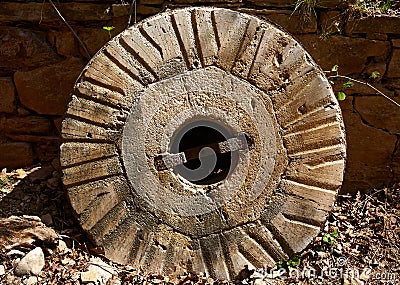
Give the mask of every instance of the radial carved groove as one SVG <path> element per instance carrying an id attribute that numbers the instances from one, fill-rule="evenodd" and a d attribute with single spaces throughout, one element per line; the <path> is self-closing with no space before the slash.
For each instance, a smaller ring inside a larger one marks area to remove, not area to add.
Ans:
<path id="1" fill-rule="evenodd" d="M 177 275 L 189 270 L 203 271 L 219 279 L 234 279 L 245 266 L 252 268 L 272 266 L 278 261 L 304 249 L 318 233 L 333 205 L 342 182 L 346 156 L 344 131 L 340 109 L 325 75 L 296 40 L 272 24 L 242 13 L 219 8 L 189 8 L 165 12 L 136 24 L 115 37 L 89 62 L 75 86 L 62 127 L 61 162 L 64 176 L 63 181 L 71 204 L 82 227 L 97 245 L 103 246 L 107 258 L 152 272 Z M 175 157 L 178 153 L 191 161 L 181 161 L 168 169 L 156 167 L 156 157 Z M 230 144 L 225 157 L 212 148 L 221 143 Z M 245 134 L 245 143 L 239 147 L 235 145 L 238 134 Z M 213 129 L 196 137 L 192 128 Z M 227 174 L 222 179 L 211 180 L 222 172 Z M 179 147 L 184 137 L 189 148 Z M 199 175 L 201 168 L 210 172 L 203 177 Z M 203 164 L 209 161 L 215 158 L 217 164 Z M 189 150 L 202 150 L 198 153 L 185 153 Z"/>

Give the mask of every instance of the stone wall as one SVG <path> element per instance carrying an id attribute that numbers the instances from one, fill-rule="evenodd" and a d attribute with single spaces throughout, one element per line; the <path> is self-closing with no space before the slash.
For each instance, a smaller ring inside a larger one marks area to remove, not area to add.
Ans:
<path id="1" fill-rule="evenodd" d="M 14 168 L 31 165 L 40 162 L 57 162 L 60 141 L 59 134 L 61 121 L 68 102 L 71 89 L 85 64 L 111 37 L 103 26 L 114 26 L 112 37 L 126 28 L 131 6 L 120 1 L 92 1 L 88 0 L 72 1 L 57 1 L 56 6 L 86 46 L 90 57 L 48 1 L 35 2 L 20 0 L 0 3 L 0 167 Z M 225 7 L 252 14 L 274 22 L 294 35 L 309 51 L 319 65 L 326 71 L 336 64 L 340 66 L 340 73 L 368 81 L 395 100 L 400 101 L 400 18 L 384 16 L 362 18 L 350 17 L 347 8 L 349 3 L 344 0 L 321 0 L 310 14 L 293 12 L 295 0 L 248 1 L 230 0 L 205 1 L 201 0 L 139 0 L 136 7 L 136 15 L 132 15 L 132 23 L 167 9 L 195 5 L 210 5 Z M 363 85 L 349 88 L 347 100 L 341 102 L 347 132 L 348 158 L 344 187 L 345 192 L 380 187 L 400 180 L 400 108 Z M 378 71 L 381 76 L 374 80 L 369 77 L 372 71 Z"/>

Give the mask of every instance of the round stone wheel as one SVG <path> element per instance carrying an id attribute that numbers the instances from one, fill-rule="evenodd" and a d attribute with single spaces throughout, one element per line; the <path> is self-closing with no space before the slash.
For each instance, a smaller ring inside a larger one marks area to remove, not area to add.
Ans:
<path id="1" fill-rule="evenodd" d="M 105 256 L 117 262 L 127 263 L 150 272 L 177 275 L 189 270 L 206 273 L 215 278 L 233 279 L 246 264 L 250 268 L 273 266 L 276 262 L 304 249 L 319 232 L 333 205 L 342 182 L 345 162 L 345 137 L 340 108 L 329 84 L 323 73 L 300 44 L 289 35 L 272 24 L 240 12 L 215 8 L 186 8 L 162 13 L 136 24 L 115 37 L 100 50 L 86 66 L 76 84 L 62 126 L 61 162 L 63 170 L 63 181 L 71 204 L 82 227 L 96 244 L 104 248 Z"/>

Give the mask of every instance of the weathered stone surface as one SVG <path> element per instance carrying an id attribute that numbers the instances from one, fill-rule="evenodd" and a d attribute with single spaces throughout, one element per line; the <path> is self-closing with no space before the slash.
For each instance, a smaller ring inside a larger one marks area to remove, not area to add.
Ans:
<path id="1" fill-rule="evenodd" d="M 366 38 L 369 39 L 375 40 L 386 41 L 388 39 L 388 35 L 387 34 L 379 33 L 367 33 Z"/>
<path id="2" fill-rule="evenodd" d="M 36 248 L 27 253 L 21 260 L 18 264 L 15 269 L 15 273 L 17 276 L 30 275 L 30 274 L 35 275 L 39 275 L 39 274 L 42 270 L 45 264 L 44 255 L 43 251 L 40 247 L 36 247 Z"/>
<path id="3" fill-rule="evenodd" d="M 390 78 L 400 78 L 400 49 L 393 49 L 393 51 L 391 59 L 389 64 L 388 69 L 386 76 Z"/>
<path id="4" fill-rule="evenodd" d="M 112 13 L 114 17 L 118 17 L 125 16 L 129 15 L 131 9 L 129 8 L 131 7 L 130 4 L 113 4 L 112 7 Z"/>
<path id="5" fill-rule="evenodd" d="M 47 134 L 51 132 L 52 128 L 52 124 L 47 118 L 35 116 L 29 116 L 25 117 L 9 117 L 11 118 L 4 117 L 0 117 L 0 131 L 4 133 L 19 134 Z"/>
<path id="6" fill-rule="evenodd" d="M 356 110 L 360 115 L 362 119 L 370 125 L 378 129 L 382 129 L 387 131 L 393 134 L 400 134 L 400 116 L 399 107 L 395 105 L 386 99 L 382 96 L 364 96 L 362 97 L 355 97 L 354 106 Z M 395 100 L 396 98 L 392 98 Z"/>
<path id="7" fill-rule="evenodd" d="M 19 248 L 22 246 L 26 247 L 27 245 L 31 245 L 37 243 L 44 243 L 49 245 L 53 244 L 57 244 L 58 236 L 54 230 L 46 227 L 41 221 L 39 217 L 33 216 L 24 216 L 20 217 L 14 216 L 6 218 L 0 218 L 0 250 L 3 252 L 7 252 L 14 248 Z"/>
<path id="8" fill-rule="evenodd" d="M 62 55 L 68 57 L 76 57 L 80 56 L 79 45 L 78 41 L 75 38 L 72 32 L 68 31 L 57 31 L 53 30 L 49 32 L 48 37 L 49 41 L 51 42 L 52 46 L 55 46 L 56 50 L 59 55 Z"/>
<path id="9" fill-rule="evenodd" d="M 112 39 L 88 64 L 77 83 L 62 126 L 61 163 L 63 167 L 63 182 L 72 206 L 84 230 L 88 232 L 96 244 L 103 247 L 106 257 L 121 263 L 129 262 L 150 271 L 176 275 L 188 269 L 207 272 L 215 278 L 233 279 L 243 266 L 258 267 L 271 266 L 277 261 L 305 248 L 319 231 L 329 212 L 342 182 L 345 156 L 344 132 L 339 107 L 327 80 L 299 43 L 273 25 L 245 14 L 217 8 L 193 8 L 166 12 L 138 23 Z M 194 148 L 201 149 L 205 146 L 216 152 L 218 166 L 226 159 L 219 155 L 229 154 L 233 159 L 228 166 L 199 167 L 210 171 L 200 182 L 177 167 L 160 170 L 157 166 L 160 154 L 172 156 L 182 151 L 188 160 L 199 159 L 201 166 L 203 155 L 191 157 Z M 203 135 L 190 138 L 190 146 L 181 150 L 173 147 L 192 129 L 197 127 L 209 128 Z M 81 273 L 82 282 L 98 280 L 98 274 Z M 250 137 L 240 143 L 236 135 L 244 132 Z M 251 144 L 251 149 L 234 148 L 235 144 Z M 211 134 L 217 130 L 224 138 Z"/>
<path id="10" fill-rule="evenodd" d="M 392 174 L 390 168 L 390 159 L 396 143 L 396 136 L 365 124 L 353 108 L 352 102 L 353 98 L 350 95 L 345 101 L 340 101 L 347 133 L 349 134 L 347 137 L 348 157 L 345 174 L 344 182 L 342 187 L 343 191 L 350 192 L 355 192 L 361 190 L 378 188 L 388 184 L 391 180 Z"/>
<path id="11" fill-rule="evenodd" d="M 110 38 L 109 35 L 107 31 L 101 28 L 93 29 L 95 28 L 84 28 L 77 31 L 78 35 L 85 44 L 89 52 L 92 56 L 107 42 L 111 39 Z M 82 54 L 84 55 L 83 51 Z"/>
<path id="12" fill-rule="evenodd" d="M 266 14 L 263 18 L 271 21 L 275 23 L 284 28 L 290 32 L 295 34 L 310 33 L 315 33 L 317 30 L 317 21 L 315 15 L 313 13 L 308 16 L 304 16 L 303 14 L 297 13 L 293 13 L 293 11 L 278 11 L 281 13 L 274 12 Z"/>
<path id="13" fill-rule="evenodd" d="M 395 48 L 400 48 L 400 39 L 392 39 L 391 42 L 392 42 L 392 46 Z"/>
<path id="14" fill-rule="evenodd" d="M 375 81 L 380 81 L 385 74 L 387 67 L 387 66 L 386 62 L 382 61 L 378 62 L 370 62 L 365 68 L 363 72 L 365 76 L 371 79 L 370 77 L 373 72 L 378 72 L 379 75 L 378 76 L 375 80 L 374 78 Z M 374 83 L 375 88 L 376 87 L 376 83 Z"/>
<path id="15" fill-rule="evenodd" d="M 141 0 L 141 2 L 140 0 L 141 4 L 148 5 L 154 5 L 161 4 L 165 1 L 163 0 Z"/>
<path id="16" fill-rule="evenodd" d="M 154 15 L 158 13 L 162 10 L 162 6 L 160 5 L 158 7 L 154 5 L 160 4 L 161 3 L 150 4 L 144 3 L 145 1 L 141 1 L 136 5 L 136 15 L 142 16 L 149 16 Z M 119 17 L 124 19 L 125 29 L 127 22 L 127 17 L 129 16 L 131 4 L 113 4 L 112 7 L 112 12 L 114 17 Z M 135 23 L 134 22 L 134 15 L 132 15 L 131 24 Z M 159 0 L 155 0 L 154 2 L 159 2 Z M 151 1 L 147 1 L 145 2 L 153 2 Z M 198 0 L 192 0 L 195 1 L 194 3 Z M 114 18 L 113 21 L 115 20 Z"/>
<path id="17" fill-rule="evenodd" d="M 87 271 L 83 272 L 81 272 L 81 280 L 83 283 L 87 283 L 92 282 L 98 284 L 107 284 L 108 281 L 112 276 L 117 274 L 114 268 L 109 265 L 96 256 L 96 258 L 92 257 L 89 262 L 87 267 Z"/>
<path id="18" fill-rule="evenodd" d="M 18 134 L 6 133 L 5 135 L 6 137 L 15 141 L 27 142 L 44 143 L 44 144 L 53 143 L 59 141 L 60 139 L 59 137 L 47 135 L 38 135 L 22 134 Z"/>
<path id="19" fill-rule="evenodd" d="M 61 146 L 60 150 L 62 154 L 61 155 L 61 159 L 60 161 L 62 166 L 66 167 L 70 165 L 78 164 L 83 162 L 98 159 L 107 156 L 112 156 L 117 154 L 116 148 L 113 144 L 87 143 L 72 142 L 70 143 L 65 143 Z M 68 156 L 68 153 L 76 153 L 76 156 Z"/>
<path id="20" fill-rule="evenodd" d="M 15 113 L 16 111 L 15 92 L 15 88 L 13 83 L 12 78 L 6 77 L 4 78 L 0 78 L 0 112 L 9 113 Z"/>
<path id="21" fill-rule="evenodd" d="M 81 71 L 83 67 L 83 61 L 77 58 L 69 58 L 59 63 L 39 68 L 31 71 L 21 72 L 16 72 L 14 76 L 14 80 L 21 103 L 28 108 L 31 109 L 40 114 L 62 115 L 65 111 L 68 103 L 73 85 Z"/>
<path id="22" fill-rule="evenodd" d="M 141 15 L 148 16 L 154 15 L 162 11 L 162 9 L 161 7 L 157 7 L 145 5 L 138 4 L 140 5 L 137 5 L 137 13 Z"/>
<path id="23" fill-rule="evenodd" d="M 19 3 L 7 2 L 2 4 L 2 8 L 0 11 L 0 21 L 21 21 L 21 19 L 27 21 L 38 22 L 59 21 L 60 18 L 50 3 Z M 71 3 L 56 3 L 57 8 L 66 20 L 71 21 L 90 21 L 109 20 L 111 19 L 110 4 L 103 4 L 81 3 L 73 2 Z"/>
<path id="24" fill-rule="evenodd" d="M 272 10 L 264 9 L 242 8 L 236 9 L 241 12 L 247 13 L 273 22 L 290 32 L 296 34 L 308 33 L 312 33 L 316 32 L 317 28 L 317 23 L 314 13 L 305 19 L 302 14 L 298 13 L 294 13 L 290 10 Z"/>
<path id="25" fill-rule="evenodd" d="M 250 0 L 246 2 L 259 6 L 268 7 L 293 7 L 297 4 L 297 0 L 282 0 L 284 1 L 276 0 L 266 0 L 268 1 L 260 0 Z M 350 4 L 355 2 L 355 0 L 319 0 L 321 1 L 316 1 L 316 7 L 327 8 L 333 8 L 346 7 Z M 306 3 L 302 5 L 310 5 Z"/>
<path id="26" fill-rule="evenodd" d="M 1 59 L 0 64 L 0 71 L 7 71 L 28 70 L 37 67 L 52 64 L 59 60 L 57 55 L 46 42 L 44 33 L 30 30 L 11 27 L 0 27 L 0 55 Z"/>
<path id="27" fill-rule="evenodd" d="M 0 169 L 5 167 L 11 169 L 15 169 L 15 168 L 28 166 L 33 164 L 34 160 L 34 155 L 32 146 L 28 143 L 22 142 L 11 142 L 5 143 L 0 144 Z"/>
<path id="28" fill-rule="evenodd" d="M 299 40 L 310 53 L 319 65 L 325 70 L 330 70 L 335 65 L 339 65 L 339 69 L 341 74 L 361 73 L 365 66 L 369 58 L 373 57 L 379 59 L 383 59 L 390 55 L 390 43 L 386 42 L 357 38 L 352 38 L 340 36 L 335 36 L 325 40 L 315 35 L 298 35 Z"/>
<path id="29" fill-rule="evenodd" d="M 64 169 L 63 171 L 65 178 L 63 181 L 65 185 L 72 185 L 79 182 L 86 182 L 84 181 L 99 179 L 105 177 L 117 175 L 122 173 L 122 169 L 117 157 L 108 158 L 101 160 L 92 162 L 88 162 L 84 164 L 79 165 Z M 107 168 L 106 168 L 102 165 L 107 165 Z"/>
<path id="30" fill-rule="evenodd" d="M 368 17 L 362 18 L 356 18 L 351 20 L 346 23 L 346 33 L 350 34 L 355 33 L 371 33 L 394 34 L 400 34 L 400 18 L 396 16 L 378 15 Z"/>
<path id="31" fill-rule="evenodd" d="M 276 0 L 270 0 L 266 1 L 260 0 L 249 0 L 248 2 L 255 5 L 265 7 L 291 7 L 295 5 L 296 1 L 297 0 L 282 0 L 284 1 Z"/>
<path id="32" fill-rule="evenodd" d="M 391 79 L 387 81 L 386 84 L 387 87 L 394 91 L 394 97 L 395 95 L 398 99 L 400 96 L 400 79 Z"/>
<path id="33" fill-rule="evenodd" d="M 196 4 L 194 3 L 203 4 L 204 2 L 208 2 L 209 1 L 197 0 L 173 0 L 174 3 L 183 4 Z M 240 3 L 243 1 L 241 0 L 215 0 L 217 1 L 212 1 L 212 3 Z"/>

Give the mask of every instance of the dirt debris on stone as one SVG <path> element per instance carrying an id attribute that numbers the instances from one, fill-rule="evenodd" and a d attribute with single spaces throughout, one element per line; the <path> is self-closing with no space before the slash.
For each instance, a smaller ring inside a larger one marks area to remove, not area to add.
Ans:
<path id="1" fill-rule="evenodd" d="M 133 268 L 132 266 L 113 263 L 100 254 L 95 254 L 95 248 L 80 229 L 67 203 L 60 181 L 61 174 L 54 168 L 51 175 L 48 166 L 36 166 L 46 168 L 46 175 L 38 175 L 31 179 L 32 169 L 26 169 L 10 172 L 3 170 L 0 175 L 0 217 L 4 219 L 13 216 L 19 216 L 12 219 L 27 219 L 42 224 L 39 217 L 45 220 L 54 222 L 47 229 L 54 229 L 57 236 L 56 243 L 46 243 L 35 240 L 31 246 L 16 246 L 0 252 L 0 284 L 172 284 L 252 284 L 256 285 L 267 284 L 400 284 L 400 184 L 391 187 L 374 190 L 364 194 L 346 195 L 339 195 L 333 210 L 319 235 L 306 250 L 289 260 L 278 261 L 276 267 L 253 270 L 245 268 L 239 273 L 236 281 L 215 280 L 203 273 L 188 272 L 182 276 L 170 277 L 146 272 L 146 268 Z M 20 276 L 15 275 L 15 269 L 26 254 L 36 246 L 40 246 L 43 250 L 46 264 L 37 276 L 24 275 Z M 55 190 L 48 187 L 48 180 L 57 181 L 57 186 Z M 7 254 L 12 250 L 21 252 L 21 254 Z M 107 274 L 100 278 L 103 269 Z M 91 279 L 96 274 L 97 280 Z M 99 267 L 97 272 L 93 267 Z"/>

